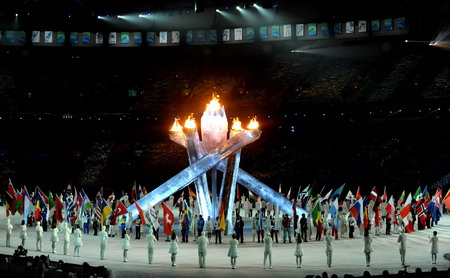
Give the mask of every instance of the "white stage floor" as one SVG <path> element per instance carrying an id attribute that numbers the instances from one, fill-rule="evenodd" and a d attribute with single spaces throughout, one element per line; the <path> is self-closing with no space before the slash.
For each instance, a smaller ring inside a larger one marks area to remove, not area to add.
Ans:
<path id="1" fill-rule="evenodd" d="M 164 241 L 165 235 L 160 235 L 160 241 L 156 243 L 153 264 L 149 265 L 147 259 L 147 247 L 145 236 L 139 240 L 132 239 L 129 253 L 128 262 L 123 262 L 122 251 L 122 239 L 115 237 L 108 240 L 106 260 L 99 260 L 99 239 L 91 234 L 83 237 L 83 246 L 80 251 L 81 257 L 77 258 L 71 255 L 63 256 L 61 236 L 57 246 L 57 254 L 51 254 L 50 230 L 44 234 L 44 252 L 36 252 L 35 247 L 35 233 L 34 228 L 29 227 L 26 246 L 29 256 L 42 255 L 50 255 L 50 259 L 54 261 L 62 260 L 66 262 L 80 264 L 87 262 L 93 266 L 103 265 L 110 271 L 111 277 L 195 277 L 199 276 L 230 277 L 303 277 L 307 275 L 321 275 L 325 270 L 330 275 L 334 273 L 341 277 L 345 274 L 360 276 L 367 270 L 373 275 L 381 275 L 383 270 L 387 270 L 392 274 L 404 269 L 401 266 L 396 235 L 386 236 L 383 231 L 381 236 L 373 237 L 373 245 L 372 262 L 370 267 L 365 267 L 365 256 L 362 252 L 362 240 L 359 233 L 355 239 L 344 238 L 334 242 L 333 264 L 331 268 L 326 266 L 325 245 L 323 239 L 319 242 L 314 241 L 303 244 L 304 252 L 302 267 L 297 269 L 294 255 L 295 244 L 273 243 L 272 264 L 274 269 L 263 269 L 263 245 L 252 241 L 251 231 L 247 228 L 244 238 L 244 243 L 239 246 L 240 256 L 237 260 L 237 269 L 231 269 L 230 260 L 227 256 L 229 245 L 230 236 L 223 237 L 223 242 L 220 246 L 213 243 L 209 245 L 205 269 L 198 268 L 198 257 L 196 244 L 190 235 L 190 243 L 180 243 L 176 267 L 172 267 L 168 251 L 169 243 Z M 410 266 L 407 272 L 414 272 L 418 266 L 424 271 L 429 271 L 434 266 L 439 270 L 447 270 L 450 266 L 450 262 L 443 259 L 443 253 L 450 253 L 450 215 L 444 215 L 438 226 L 422 231 L 418 231 L 407 235 L 407 244 L 406 263 Z M 10 216 L 14 225 L 13 235 L 11 241 L 12 247 L 5 247 L 5 233 L 6 220 L 4 207 L 0 207 L 0 253 L 12 255 L 21 241 L 19 238 L 21 215 Z M 436 265 L 432 265 L 429 250 L 428 236 L 432 235 L 433 230 L 438 231 L 440 251 Z M 249 219 L 246 219 L 246 228 L 250 227 Z M 73 254 L 73 246 L 71 245 L 69 254 Z"/>

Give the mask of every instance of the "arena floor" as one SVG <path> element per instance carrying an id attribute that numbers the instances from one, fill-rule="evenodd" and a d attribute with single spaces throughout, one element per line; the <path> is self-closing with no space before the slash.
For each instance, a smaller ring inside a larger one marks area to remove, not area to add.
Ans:
<path id="1" fill-rule="evenodd" d="M 62 241 L 58 242 L 56 255 L 51 253 L 50 232 L 44 233 L 44 252 L 35 252 L 35 240 L 36 236 L 33 228 L 28 228 L 28 239 L 25 246 L 28 250 L 28 255 L 32 256 L 44 254 L 49 255 L 51 260 L 62 260 L 66 262 L 81 264 L 87 262 L 93 266 L 103 265 L 110 271 L 111 277 L 195 277 L 199 276 L 218 277 L 303 277 L 307 275 L 318 275 L 325 271 L 330 275 L 334 273 L 341 277 L 345 274 L 360 276 L 367 270 L 373 275 L 380 275 L 385 269 L 392 273 L 396 273 L 400 270 L 404 270 L 401 266 L 396 235 L 387 236 L 383 234 L 373 238 L 373 245 L 372 262 L 370 267 L 365 267 L 365 257 L 362 251 L 362 240 L 358 234 L 356 239 L 343 238 L 334 242 L 333 264 L 331 268 L 326 266 L 325 245 L 324 241 L 318 242 L 314 241 L 303 244 L 304 252 L 302 267 L 298 269 L 294 258 L 295 244 L 274 243 L 273 248 L 272 261 L 273 269 L 263 269 L 263 245 L 252 241 L 249 219 L 245 219 L 246 228 L 244 242 L 239 247 L 240 256 L 237 260 L 237 269 L 231 269 L 230 260 L 227 256 L 230 236 L 223 237 L 223 244 L 210 243 L 206 260 L 206 268 L 199 268 L 198 261 L 197 247 L 191 235 L 190 243 L 180 243 L 176 267 L 172 267 L 168 251 L 169 243 L 164 241 L 165 237 L 162 233 L 157 243 L 152 266 L 148 264 L 145 238 L 138 240 L 132 239 L 127 263 L 122 261 L 122 239 L 115 237 L 108 240 L 106 260 L 99 260 L 99 239 L 91 234 L 83 237 L 83 246 L 80 253 L 82 257 L 73 257 L 73 246 L 70 255 L 62 255 Z M 411 266 L 406 270 L 413 273 L 418 266 L 424 271 L 429 271 L 434 266 L 441 270 L 446 270 L 450 267 L 450 263 L 443 258 L 443 253 L 450 253 L 450 215 L 444 215 L 438 226 L 422 231 L 417 231 L 407 236 L 407 244 L 406 263 Z M 19 233 L 19 226 L 21 219 L 20 215 L 11 216 L 11 220 L 14 225 L 13 236 L 11 240 L 12 247 L 5 247 L 5 230 L 6 220 L 4 207 L 0 207 L 0 253 L 12 255 L 16 247 L 20 244 Z M 432 235 L 433 230 L 438 231 L 440 251 L 436 265 L 432 265 L 429 250 L 428 236 Z"/>

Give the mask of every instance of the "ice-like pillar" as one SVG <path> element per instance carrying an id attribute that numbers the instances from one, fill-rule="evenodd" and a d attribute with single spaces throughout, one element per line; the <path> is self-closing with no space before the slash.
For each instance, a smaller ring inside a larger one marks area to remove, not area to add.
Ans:
<path id="1" fill-rule="evenodd" d="M 213 149 L 208 153 L 197 161 L 174 176 L 139 200 L 137 202 L 142 209 L 146 211 L 152 206 L 166 199 L 171 195 L 185 187 L 201 175 L 215 166 L 222 160 L 228 157 L 233 153 L 248 144 L 256 140 L 260 137 L 261 131 L 259 130 L 250 130 L 248 131 L 244 131 L 226 141 Z M 134 219 L 138 216 L 138 212 L 134 203 L 128 208 L 128 210 L 132 215 L 132 219 Z"/>
<path id="2" fill-rule="evenodd" d="M 201 121 L 201 136 L 203 148 L 205 153 L 207 153 L 214 148 L 227 140 L 228 127 L 228 123 L 224 107 L 219 104 L 218 96 L 214 95 L 211 101 L 208 105 L 202 116 Z M 217 169 L 213 168 L 211 176 L 212 208 L 212 214 L 214 218 L 218 215 L 217 206 Z"/>
<path id="3" fill-rule="evenodd" d="M 248 189 L 257 194 L 257 195 L 273 204 L 274 206 L 278 206 L 284 212 L 293 217 L 293 203 L 263 183 L 258 180 L 248 173 L 239 168 L 237 176 L 237 182 Z M 303 213 L 308 214 L 308 212 L 296 205 L 297 211 L 297 215 L 301 215 Z M 222 171 L 226 169 L 223 162 L 219 164 L 218 169 Z"/>
<path id="4" fill-rule="evenodd" d="M 200 212 L 205 220 L 211 215 L 211 201 L 209 195 L 208 185 L 206 175 L 206 173 L 202 173 L 194 182 L 196 186 L 197 196 L 198 203 Z M 198 137 L 198 133 L 196 128 L 184 128 L 183 132 L 185 136 L 189 159 L 191 165 L 197 161 L 202 157 L 200 147 L 200 141 Z"/>

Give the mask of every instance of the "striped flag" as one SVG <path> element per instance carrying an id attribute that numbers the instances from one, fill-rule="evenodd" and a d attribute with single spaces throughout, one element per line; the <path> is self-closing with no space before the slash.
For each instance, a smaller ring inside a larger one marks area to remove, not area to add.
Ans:
<path id="1" fill-rule="evenodd" d="M 312 214 L 312 218 L 316 223 L 316 225 L 321 218 L 321 213 L 319 207 L 320 206 L 319 203 L 320 203 L 319 200 L 318 200 L 315 205 L 313 210 L 312 211 L 311 216 Z"/>
<path id="2" fill-rule="evenodd" d="M 406 195 L 405 197 L 405 192 L 404 189 L 398 201 L 399 204 L 401 204 L 405 201 Z"/>
<path id="3" fill-rule="evenodd" d="M 248 190 L 249 192 L 249 199 L 254 201 L 254 202 L 258 201 L 258 197 L 253 194 L 250 190 Z"/>

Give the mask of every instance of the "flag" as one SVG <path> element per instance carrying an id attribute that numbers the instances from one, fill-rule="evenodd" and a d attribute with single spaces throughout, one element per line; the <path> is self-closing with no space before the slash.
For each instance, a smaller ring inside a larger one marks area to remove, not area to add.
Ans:
<path id="1" fill-rule="evenodd" d="M 422 193 L 422 198 L 423 196 L 424 201 L 430 201 L 431 198 L 429 194 L 427 186 L 426 185 Z"/>
<path id="2" fill-rule="evenodd" d="M 45 204 L 48 204 L 49 201 L 47 195 L 38 187 L 40 186 L 36 186 L 37 193 L 38 191 L 41 195 L 42 199 Z"/>
<path id="3" fill-rule="evenodd" d="M 189 196 L 194 197 L 192 198 L 197 198 L 197 196 L 188 185 L 188 192 Z"/>
<path id="4" fill-rule="evenodd" d="M 356 221 L 356 224 L 359 225 L 363 222 L 362 218 L 363 214 L 363 199 L 361 198 L 359 198 L 353 205 L 350 209 L 351 214 L 352 214 Z"/>
<path id="5" fill-rule="evenodd" d="M 151 205 L 149 210 L 150 218 L 150 219 L 152 223 L 153 228 L 156 230 L 160 227 L 160 225 L 157 213 Z"/>
<path id="6" fill-rule="evenodd" d="M 373 187 L 373 188 L 369 196 L 369 199 L 375 201 L 377 200 L 378 196 L 377 192 L 376 187 Z"/>
<path id="7" fill-rule="evenodd" d="M 321 214 L 319 206 L 320 206 L 319 201 L 317 201 L 313 209 L 311 215 L 312 215 L 312 219 L 315 221 L 316 225 L 321 218 Z"/>
<path id="8" fill-rule="evenodd" d="M 48 206 L 49 204 L 49 209 L 53 209 L 51 208 L 55 207 L 56 203 L 55 205 L 55 201 L 51 192 L 49 192 L 48 201 L 49 201 Z"/>
<path id="9" fill-rule="evenodd" d="M 249 198 L 251 201 L 252 199 L 254 203 L 255 202 L 258 201 L 258 197 L 253 194 L 250 190 L 248 190 L 249 192 Z"/>
<path id="10" fill-rule="evenodd" d="M 223 202 L 220 209 L 220 229 L 221 231 L 225 231 L 226 230 L 225 207 Z"/>
<path id="11" fill-rule="evenodd" d="M 339 197 L 342 192 L 345 185 L 345 183 L 335 191 L 330 197 L 332 199 L 336 197 Z"/>
<path id="12" fill-rule="evenodd" d="M 139 200 L 140 199 L 143 197 L 143 191 L 141 185 L 139 185 L 138 188 L 137 196 Z"/>
<path id="13" fill-rule="evenodd" d="M 379 205 L 375 205 L 374 207 L 375 213 L 375 227 L 379 227 L 381 226 L 380 223 L 380 216 Z"/>
<path id="14" fill-rule="evenodd" d="M 291 187 L 290 187 L 288 192 L 286 196 L 287 199 L 290 200 Z"/>
<path id="15" fill-rule="evenodd" d="M 410 222 L 407 217 L 410 212 L 411 206 L 412 197 L 411 193 L 409 193 L 407 198 L 405 202 L 404 201 L 404 206 L 400 211 L 400 215 L 402 219 L 405 226 L 407 232 L 409 233 L 413 232 Z"/>
<path id="16" fill-rule="evenodd" d="M 116 218 L 122 215 L 127 214 L 128 214 L 128 211 L 124 204 L 120 201 L 119 200 L 117 207 L 116 207 L 114 215 L 115 217 Z"/>
<path id="17" fill-rule="evenodd" d="M 446 194 L 446 195 L 441 199 L 445 201 L 446 200 L 450 197 L 450 188 Z"/>
<path id="18" fill-rule="evenodd" d="M 450 197 L 446 197 L 448 198 L 444 199 L 443 203 L 446 205 L 448 211 L 449 209 L 450 211 Z"/>
<path id="19" fill-rule="evenodd" d="M 138 202 L 135 202 L 135 205 L 141 220 L 142 225 L 147 225 L 146 217 L 144 212 L 139 205 Z"/>
<path id="20" fill-rule="evenodd" d="M 236 185 L 236 199 L 239 201 L 241 201 L 241 198 L 239 189 L 239 185 L 237 183 Z"/>
<path id="21" fill-rule="evenodd" d="M 55 202 L 55 216 L 56 218 L 59 222 L 63 222 L 64 220 L 62 214 L 63 205 L 59 197 L 57 196 L 56 195 Z"/>
<path id="22" fill-rule="evenodd" d="M 10 210 L 12 215 L 14 215 L 16 212 L 16 206 L 15 201 L 16 203 L 16 197 L 17 193 L 13 186 L 13 185 L 10 179 L 9 180 L 8 188 L 7 192 L 10 198 L 9 199 L 7 202 L 7 216 L 9 216 L 9 212 L 8 211 Z"/>
<path id="23" fill-rule="evenodd" d="M 146 196 L 148 193 L 145 186 L 144 186 L 142 190 L 143 196 Z"/>
<path id="24" fill-rule="evenodd" d="M 361 194 L 360 193 L 360 187 L 358 186 L 357 192 L 355 198 L 358 200 L 362 198 Z"/>
<path id="25" fill-rule="evenodd" d="M 34 209 L 35 208 L 28 195 L 24 197 L 24 207 L 23 220 L 24 220 L 26 224 L 28 219 L 27 219 L 29 215 Z"/>
<path id="26" fill-rule="evenodd" d="M 43 198 L 39 192 L 37 194 L 35 209 L 35 221 L 41 221 L 41 214 L 42 208 L 45 208 L 45 201 L 44 203 Z"/>
<path id="27" fill-rule="evenodd" d="M 111 215 L 112 210 L 111 208 L 103 198 L 102 205 L 102 211 L 101 209 L 102 213 L 101 216 L 102 226 L 103 224 L 104 223 L 105 223 L 106 218 L 110 213 Z"/>
<path id="28" fill-rule="evenodd" d="M 404 189 L 398 201 L 399 204 L 402 204 L 405 200 L 405 196 L 406 198 L 405 193 L 405 192 Z"/>
<path id="29" fill-rule="evenodd" d="M 345 198 L 345 199 L 350 200 L 354 199 L 355 197 L 351 191 L 350 189 Z"/>
<path id="30" fill-rule="evenodd" d="M 427 207 L 425 203 L 424 199 L 421 198 L 416 204 L 417 217 L 419 220 L 422 226 L 422 227 L 426 227 L 426 207 Z"/>
<path id="31" fill-rule="evenodd" d="M 299 199 L 301 199 L 305 197 L 307 195 L 310 185 L 308 185 L 305 189 L 301 191 L 301 192 L 298 196 Z"/>
<path id="32" fill-rule="evenodd" d="M 95 216 L 100 220 L 101 218 L 102 212 L 103 206 L 102 208 L 103 202 L 103 198 L 101 194 L 99 194 L 100 192 L 96 195 L 96 203 Z"/>
<path id="33" fill-rule="evenodd" d="M 164 233 L 167 235 L 171 235 L 172 225 L 173 227 L 174 221 L 174 216 L 172 212 L 169 208 L 165 203 L 166 202 L 162 202 L 163 210 L 164 229 Z"/>
<path id="34" fill-rule="evenodd" d="M 368 210 L 368 207 L 366 206 L 364 206 L 364 211 L 363 218 L 364 228 L 366 228 L 366 230 L 369 226 Z"/>
<path id="35" fill-rule="evenodd" d="M 183 203 L 183 211 L 187 233 L 188 234 L 190 233 L 190 229 L 192 220 L 192 211 L 189 206 L 186 200 L 184 200 Z"/>
<path id="36" fill-rule="evenodd" d="M 396 214 L 394 200 L 393 196 L 391 196 L 387 204 L 385 210 L 386 208 L 387 213 L 391 216 L 391 220 L 393 224 L 398 224 Z"/>
<path id="37" fill-rule="evenodd" d="M 332 188 L 323 198 L 323 200 L 328 200 L 330 197 L 332 192 Z"/>
<path id="38" fill-rule="evenodd" d="M 336 198 L 333 202 L 329 210 L 329 212 L 332 216 L 333 218 L 336 214 L 336 211 L 337 213 L 339 207 L 338 198 Z"/>
<path id="39" fill-rule="evenodd" d="M 419 186 L 413 196 L 413 199 L 417 201 L 422 198 L 422 194 L 421 187 Z"/>
<path id="40" fill-rule="evenodd" d="M 133 203 L 135 200 L 137 200 L 136 192 L 137 193 L 136 187 L 136 183 L 135 181 L 131 191 L 131 199 Z"/>

